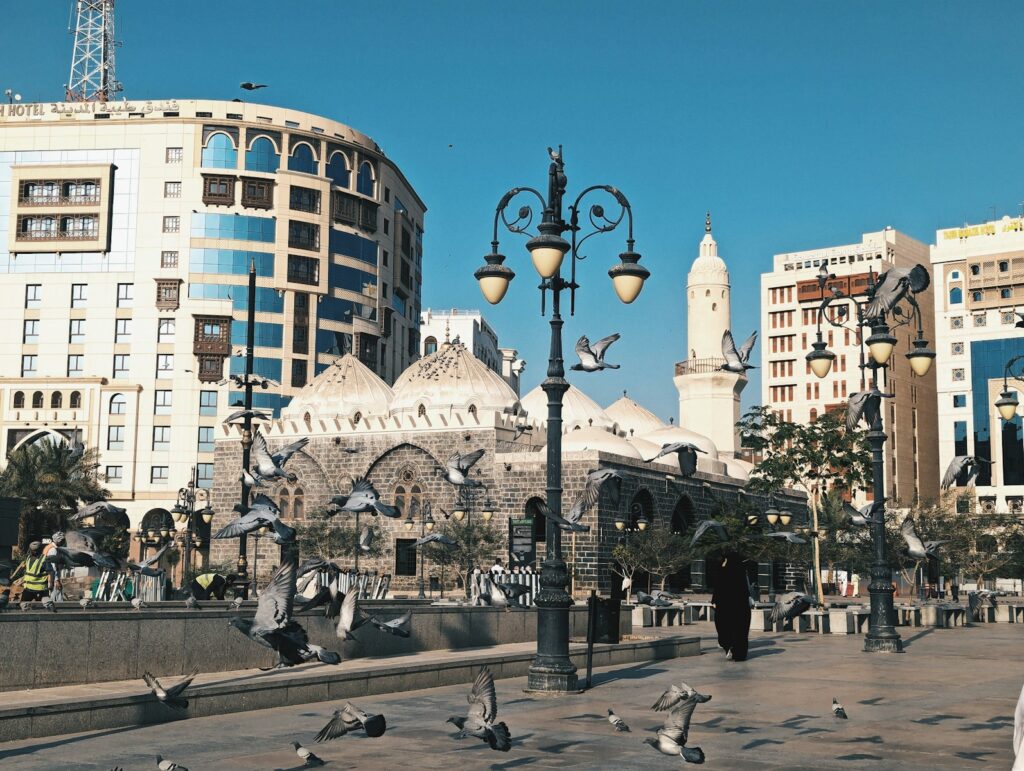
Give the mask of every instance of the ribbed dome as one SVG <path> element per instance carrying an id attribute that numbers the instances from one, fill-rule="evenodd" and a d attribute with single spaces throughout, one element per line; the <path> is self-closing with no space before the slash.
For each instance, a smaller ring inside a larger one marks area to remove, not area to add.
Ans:
<path id="1" fill-rule="evenodd" d="M 587 427 L 576 430 L 572 430 L 562 436 L 562 453 L 578 451 L 600 451 L 638 460 L 642 460 L 641 454 L 630 442 L 614 433 L 598 428 Z"/>
<path id="2" fill-rule="evenodd" d="M 479 414 L 485 412 L 516 412 L 520 403 L 513 389 L 498 375 L 479 360 L 461 343 L 445 343 L 434 353 L 415 362 L 400 375 L 394 384 L 391 410 L 392 414 L 417 413 L 421 404 L 428 412 L 451 408 L 464 409 L 474 406 Z"/>
<path id="3" fill-rule="evenodd" d="M 606 408 L 605 413 L 618 424 L 619 430 L 628 436 L 631 429 L 634 436 L 638 437 L 665 427 L 665 423 L 658 418 L 655 414 L 624 394 L 624 395 Z"/>
<path id="4" fill-rule="evenodd" d="M 563 397 L 562 417 L 563 421 L 563 432 L 579 428 L 593 427 L 603 429 L 612 429 L 615 423 L 599 405 L 575 386 L 570 385 Z M 548 398 L 542 387 L 538 386 L 522 398 L 522 406 L 532 420 L 538 425 L 546 423 L 548 412 Z"/>
<path id="5" fill-rule="evenodd" d="M 384 415 L 388 413 L 392 397 L 392 389 L 364 364 L 351 354 L 347 354 L 334 362 L 303 388 L 282 412 L 282 417 L 301 420 L 308 414 L 314 418 L 350 417 L 358 412 L 364 415 Z"/>
<path id="6" fill-rule="evenodd" d="M 709 459 L 718 459 L 718 450 L 710 438 L 688 430 L 676 425 L 670 425 L 647 434 L 643 438 L 660 446 L 668 443 L 685 441 L 694 445 L 705 452 Z"/>
<path id="7" fill-rule="evenodd" d="M 712 235 L 710 211 L 708 212 L 705 229 L 705 235 L 700 243 L 699 250 L 699 255 L 692 264 L 688 281 L 688 286 L 696 283 L 717 282 L 729 283 L 728 270 L 726 264 L 718 255 L 717 243 Z"/>

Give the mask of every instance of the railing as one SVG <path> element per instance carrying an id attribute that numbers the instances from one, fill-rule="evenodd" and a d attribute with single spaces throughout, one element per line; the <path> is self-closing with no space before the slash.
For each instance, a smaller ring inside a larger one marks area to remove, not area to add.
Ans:
<path id="1" fill-rule="evenodd" d="M 67 205 L 94 205 L 100 203 L 100 195 L 98 192 L 93 194 L 71 195 L 38 196 L 30 197 L 19 197 L 18 201 L 19 207 L 49 207 Z"/>
<path id="2" fill-rule="evenodd" d="M 675 375 L 702 374 L 711 373 L 720 370 L 725 363 L 725 359 L 717 357 L 692 359 L 676 363 L 675 368 Z"/>
<path id="3" fill-rule="evenodd" d="M 59 240 L 74 241 L 95 240 L 98 236 L 98 231 L 83 231 L 34 230 L 30 231 L 18 231 L 16 235 L 16 240 Z"/>

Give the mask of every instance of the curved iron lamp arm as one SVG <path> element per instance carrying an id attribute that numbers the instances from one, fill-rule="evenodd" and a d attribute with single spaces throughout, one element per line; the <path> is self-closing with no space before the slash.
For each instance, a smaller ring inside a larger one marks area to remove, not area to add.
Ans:
<path id="1" fill-rule="evenodd" d="M 625 217 L 627 221 L 627 252 L 632 252 L 634 248 L 633 227 L 633 216 L 631 206 L 625 195 L 615 187 L 608 185 L 594 185 L 583 189 L 569 208 L 570 218 L 568 228 L 571 232 L 571 277 L 567 286 L 570 290 L 570 315 L 574 315 L 575 291 L 578 286 L 576 279 L 576 262 L 587 259 L 585 255 L 580 254 L 579 250 L 583 243 L 594 235 L 610 232 L 616 229 Z M 578 235 L 582 229 L 579 224 L 580 206 L 584 198 L 593 191 L 603 191 L 613 196 L 620 207 L 617 217 L 611 218 L 607 217 L 603 206 L 599 204 L 591 205 L 588 212 L 588 218 L 593 229 L 580 239 Z"/>

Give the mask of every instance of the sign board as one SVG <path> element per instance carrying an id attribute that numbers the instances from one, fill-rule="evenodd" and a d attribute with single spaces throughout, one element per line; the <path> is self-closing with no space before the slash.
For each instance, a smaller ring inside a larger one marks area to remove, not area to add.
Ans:
<path id="1" fill-rule="evenodd" d="M 534 518 L 526 517 L 524 518 L 511 518 L 509 524 L 510 551 L 509 568 L 525 564 L 534 564 L 536 557 L 536 551 L 534 539 Z M 522 561 L 511 556 L 514 552 L 521 557 Z"/>

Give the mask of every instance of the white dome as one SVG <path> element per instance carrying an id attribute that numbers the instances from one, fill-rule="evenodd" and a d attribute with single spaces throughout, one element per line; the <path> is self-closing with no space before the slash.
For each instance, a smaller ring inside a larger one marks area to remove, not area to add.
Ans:
<path id="1" fill-rule="evenodd" d="M 519 407 L 519 401 L 515 392 L 501 377 L 473 355 L 462 343 L 445 343 L 436 352 L 413 363 L 395 381 L 390 411 L 394 414 L 418 412 L 420 405 L 431 411 L 453 408 L 467 409 L 474 405 L 478 413 L 501 412 L 515 413 Z"/>
<path id="2" fill-rule="evenodd" d="M 688 442 L 694 445 L 704 452 L 709 459 L 718 459 L 718 449 L 710 438 L 688 430 L 676 425 L 670 425 L 654 431 L 641 437 L 656 444 L 660 447 L 665 444 L 675 442 Z"/>
<path id="3" fill-rule="evenodd" d="M 610 405 L 604 410 L 607 416 L 617 423 L 619 430 L 629 438 L 629 432 L 633 431 L 633 436 L 639 437 L 664 427 L 665 423 L 658 418 L 655 414 L 624 394 L 621 398 Z"/>
<path id="4" fill-rule="evenodd" d="M 563 397 L 562 417 L 563 423 L 563 433 L 578 428 L 592 427 L 603 429 L 613 429 L 614 422 L 599 405 L 575 386 L 570 385 Z M 522 398 L 521 405 L 536 425 L 546 424 L 548 412 L 548 396 L 539 385 Z"/>
<path id="5" fill-rule="evenodd" d="M 746 461 L 735 458 L 722 459 L 726 467 L 728 476 L 744 481 L 749 480 L 750 472 L 754 469 L 754 465 Z"/>
<path id="6" fill-rule="evenodd" d="M 580 451 L 600 451 L 642 461 L 641 453 L 627 440 L 610 431 L 591 427 L 585 427 L 567 432 L 562 438 L 562 453 Z"/>
<path id="7" fill-rule="evenodd" d="M 643 459 L 652 458 L 660 452 L 662 446 L 635 435 L 624 437 L 640 454 Z M 657 462 L 664 462 L 675 463 L 675 458 L 662 457 L 664 458 L 659 458 Z"/>
<path id="8" fill-rule="evenodd" d="M 729 283 L 728 269 L 724 261 L 718 255 L 717 243 L 711 233 L 710 211 L 706 217 L 705 235 L 699 245 L 699 255 L 692 264 L 688 281 L 688 286 L 700 283 Z"/>
<path id="9" fill-rule="evenodd" d="M 348 418 L 358 412 L 365 416 L 372 415 L 387 415 L 392 397 L 392 389 L 364 364 L 351 354 L 347 354 L 334 362 L 299 391 L 282 413 L 283 418 L 303 420 L 308 413 L 313 418 L 332 419 L 338 417 Z"/>

